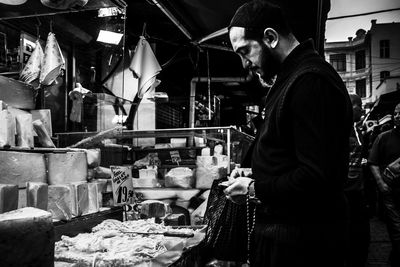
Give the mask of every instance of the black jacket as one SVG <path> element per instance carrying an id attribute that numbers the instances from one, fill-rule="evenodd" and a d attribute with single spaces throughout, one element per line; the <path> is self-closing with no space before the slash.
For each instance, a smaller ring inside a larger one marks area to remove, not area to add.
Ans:
<path id="1" fill-rule="evenodd" d="M 352 108 L 348 93 L 341 79 L 334 69 L 315 52 L 311 41 L 306 41 L 295 48 L 284 61 L 280 72 L 274 85 L 271 89 L 266 101 L 266 118 L 255 139 L 251 153 L 251 165 L 255 182 L 256 196 L 263 202 L 258 208 L 257 216 L 259 222 L 295 223 L 318 222 L 328 222 L 345 219 L 346 213 L 346 204 L 343 190 L 343 186 L 348 170 L 349 145 L 348 141 L 352 126 Z"/>

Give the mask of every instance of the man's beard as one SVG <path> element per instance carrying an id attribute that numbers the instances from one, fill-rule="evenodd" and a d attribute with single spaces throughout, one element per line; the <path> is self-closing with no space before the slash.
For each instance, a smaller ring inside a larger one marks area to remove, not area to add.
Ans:
<path id="1" fill-rule="evenodd" d="M 280 68 L 280 62 L 274 57 L 269 49 L 265 44 L 261 43 L 262 49 L 261 61 L 261 65 L 260 67 L 262 71 L 262 74 L 258 73 L 260 72 L 255 72 L 260 82 L 263 87 L 270 87 L 274 84 L 276 77 L 277 74 Z"/>

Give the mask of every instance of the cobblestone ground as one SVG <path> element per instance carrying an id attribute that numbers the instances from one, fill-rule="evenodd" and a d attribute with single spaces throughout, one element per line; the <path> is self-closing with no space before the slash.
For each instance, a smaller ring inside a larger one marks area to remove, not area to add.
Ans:
<path id="1" fill-rule="evenodd" d="M 375 217 L 370 220 L 371 234 L 371 240 L 369 250 L 368 260 L 367 267 L 390 267 L 390 264 L 388 263 L 388 259 L 391 248 L 390 242 L 384 222 Z"/>

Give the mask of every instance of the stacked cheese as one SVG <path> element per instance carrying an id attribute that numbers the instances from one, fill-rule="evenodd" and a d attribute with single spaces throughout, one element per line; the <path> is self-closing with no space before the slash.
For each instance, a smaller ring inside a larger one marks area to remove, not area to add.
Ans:
<path id="1" fill-rule="evenodd" d="M 165 186 L 167 187 L 188 188 L 193 188 L 195 183 L 195 179 L 193 175 L 193 171 L 189 168 L 185 167 L 178 167 L 171 169 L 165 176 Z"/>
<path id="2" fill-rule="evenodd" d="M 49 203 L 48 210 L 52 213 L 53 219 L 62 220 L 69 220 L 73 217 L 84 215 L 91 213 L 98 212 L 100 207 L 100 201 L 98 197 L 100 191 L 98 187 L 98 183 L 77 182 L 77 183 L 64 184 L 58 185 L 49 185 Z"/>
<path id="3" fill-rule="evenodd" d="M 152 167 L 149 166 L 145 169 L 139 169 L 139 178 L 138 178 L 133 177 L 132 180 L 134 189 L 135 188 L 150 188 L 159 187 L 159 184 L 157 179 L 157 175 L 158 171 L 156 166 Z"/>

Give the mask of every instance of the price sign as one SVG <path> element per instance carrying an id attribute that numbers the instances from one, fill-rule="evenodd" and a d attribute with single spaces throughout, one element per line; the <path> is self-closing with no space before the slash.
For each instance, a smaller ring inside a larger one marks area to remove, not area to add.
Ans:
<path id="1" fill-rule="evenodd" d="M 180 161 L 181 163 L 181 158 L 179 152 L 179 151 L 172 150 L 174 151 L 170 151 L 170 154 L 172 162 L 177 164 L 178 166 Z"/>
<path id="2" fill-rule="evenodd" d="M 132 170 L 130 166 L 110 166 L 111 172 L 114 204 L 118 205 L 130 203 L 134 193 L 133 189 L 132 176 Z"/>

